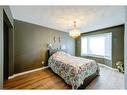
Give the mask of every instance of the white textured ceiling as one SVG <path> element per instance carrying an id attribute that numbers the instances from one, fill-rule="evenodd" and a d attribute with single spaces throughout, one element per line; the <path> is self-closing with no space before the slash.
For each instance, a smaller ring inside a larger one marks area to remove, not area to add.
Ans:
<path id="1" fill-rule="evenodd" d="M 72 30 L 73 21 L 75 20 L 77 21 L 77 25 L 81 32 L 86 32 L 107 27 L 115 26 L 116 25 L 123 24 L 124 22 L 124 6 L 10 6 L 14 19 L 25 21 L 31 23 L 36 24 L 47 27 L 63 31 L 68 32 L 71 28 Z"/>

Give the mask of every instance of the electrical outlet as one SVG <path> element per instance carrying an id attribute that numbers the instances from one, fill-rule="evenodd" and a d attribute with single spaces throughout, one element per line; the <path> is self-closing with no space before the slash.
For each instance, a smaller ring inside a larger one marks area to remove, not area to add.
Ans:
<path id="1" fill-rule="evenodd" d="M 42 61 L 42 65 L 44 65 L 44 61 Z"/>

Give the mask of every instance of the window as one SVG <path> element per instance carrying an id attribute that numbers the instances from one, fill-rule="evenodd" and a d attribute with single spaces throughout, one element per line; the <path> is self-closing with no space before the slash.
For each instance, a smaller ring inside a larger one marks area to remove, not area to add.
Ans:
<path id="1" fill-rule="evenodd" d="M 111 48 L 112 44 L 112 33 L 103 33 L 105 34 L 100 34 L 87 36 L 81 37 L 81 55 L 90 55 L 101 56 L 111 58 L 111 50 L 112 46 Z"/>

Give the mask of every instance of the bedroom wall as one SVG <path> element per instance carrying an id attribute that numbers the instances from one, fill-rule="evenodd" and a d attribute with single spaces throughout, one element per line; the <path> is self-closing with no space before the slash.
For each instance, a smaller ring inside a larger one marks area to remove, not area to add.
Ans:
<path id="1" fill-rule="evenodd" d="M 61 38 L 61 43 L 62 45 L 66 45 L 67 51 L 69 53 L 72 55 L 75 55 L 75 40 L 68 35 L 68 33 L 63 32 L 52 29 L 37 25 L 21 21 L 15 20 L 14 22 L 15 30 L 15 34 L 14 32 L 15 38 L 15 67 L 14 71 L 15 73 L 19 73 L 25 71 L 34 69 L 39 68 L 43 66 L 41 63 L 43 61 L 45 61 L 45 64 L 47 64 L 46 60 L 47 50 L 47 44 L 51 42 L 54 48 L 60 48 L 59 37 Z M 53 41 L 55 40 L 55 42 Z M 55 36 L 55 39 L 54 38 Z"/>
<path id="2" fill-rule="evenodd" d="M 9 20 L 12 26 L 13 26 L 13 18 L 11 14 L 10 8 L 7 6 L 0 6 L 0 89 L 3 88 L 3 64 L 4 66 L 3 57 L 3 50 L 4 52 L 3 43 L 3 32 L 4 32 L 3 28 L 3 24 L 4 16 L 3 15 L 5 10 L 5 14 L 6 13 Z M 13 61 L 13 57 L 12 60 L 9 60 L 9 70 L 12 71 L 10 70 L 14 68 L 13 67 L 12 68 L 10 64 L 14 64 Z M 12 32 L 13 35 L 13 30 L 9 31 Z M 13 44 L 13 43 L 12 42 L 12 44 Z M 10 55 L 11 55 L 11 54 L 10 53 Z M 12 53 L 12 55 L 13 55 L 13 54 Z"/>
<path id="3" fill-rule="evenodd" d="M 105 64 L 111 67 L 116 68 L 116 67 L 115 63 L 120 60 L 124 61 L 124 25 L 120 25 L 118 26 L 112 27 L 104 29 L 93 31 L 82 34 L 81 36 L 90 35 L 104 33 L 112 32 L 112 65 L 111 63 L 110 65 L 111 61 L 103 58 L 99 58 L 95 57 L 86 56 L 86 58 L 94 59 L 95 60 L 99 63 Z M 80 39 L 79 37 L 76 41 L 76 56 L 81 56 L 81 50 L 80 48 L 81 44 Z"/>
<path id="4" fill-rule="evenodd" d="M 127 89 L 127 7 L 125 7 L 125 34 L 124 39 L 125 43 L 124 41 L 125 48 L 123 49 L 125 50 L 124 55 L 124 61 L 125 75 L 124 74 L 125 82 L 125 89 Z"/>

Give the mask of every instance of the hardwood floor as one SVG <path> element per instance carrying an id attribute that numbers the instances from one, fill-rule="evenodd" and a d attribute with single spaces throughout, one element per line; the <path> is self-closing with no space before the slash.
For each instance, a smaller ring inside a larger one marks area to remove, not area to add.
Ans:
<path id="1" fill-rule="evenodd" d="M 4 88 L 7 89 L 71 89 L 71 86 L 70 86 L 65 83 L 64 82 L 61 78 L 54 74 L 51 69 L 48 68 L 48 69 L 41 70 L 27 74 L 20 76 L 14 78 L 6 81 L 4 83 Z"/>
<path id="2" fill-rule="evenodd" d="M 16 77 L 12 79 L 8 80 L 4 82 L 4 89 L 71 89 L 71 86 L 67 85 L 62 79 L 55 74 L 53 73 L 51 69 L 47 68 L 48 69 L 41 70 L 27 74 Z M 124 76 L 123 74 L 113 70 L 106 67 L 100 66 L 100 76 L 93 80 L 90 84 L 90 85 L 87 86 L 86 89 L 124 89 Z"/>
<path id="3" fill-rule="evenodd" d="M 91 84 L 90 84 L 85 88 L 88 89 L 103 89 L 101 90 L 106 89 L 110 89 L 108 90 L 113 89 L 111 90 L 116 89 L 124 89 L 124 74 L 112 69 L 106 68 L 108 67 L 100 66 L 100 77 L 98 77 L 91 82 Z"/>

